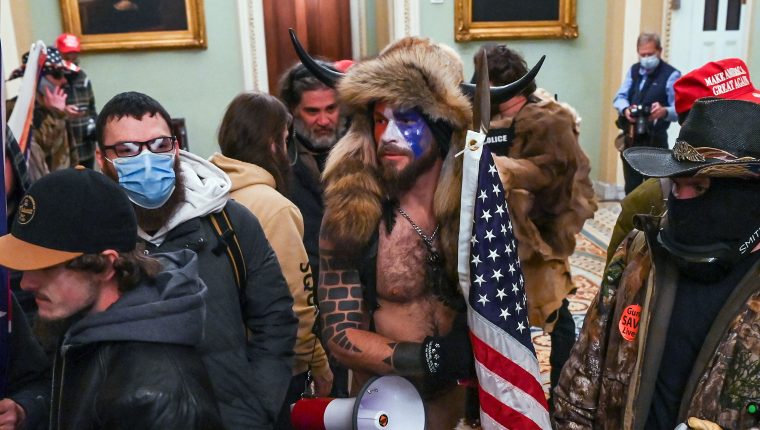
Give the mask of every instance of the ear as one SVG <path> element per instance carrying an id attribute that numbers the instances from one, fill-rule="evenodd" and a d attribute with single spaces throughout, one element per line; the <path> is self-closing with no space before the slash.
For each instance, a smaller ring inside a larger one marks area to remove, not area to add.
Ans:
<path id="1" fill-rule="evenodd" d="M 101 279 L 101 281 L 108 281 L 115 280 L 116 273 L 113 266 L 115 261 L 119 258 L 119 252 L 115 250 L 110 249 L 101 252 L 100 254 L 104 256 L 109 260 L 109 264 L 102 273 L 98 275 Z"/>
<path id="2" fill-rule="evenodd" d="M 102 172 L 103 170 L 105 160 L 100 148 L 96 146 L 95 153 L 95 158 L 99 167 Z"/>

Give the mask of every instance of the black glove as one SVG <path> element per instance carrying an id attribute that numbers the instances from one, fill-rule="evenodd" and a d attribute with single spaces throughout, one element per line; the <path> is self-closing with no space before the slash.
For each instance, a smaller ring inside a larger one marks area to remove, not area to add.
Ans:
<path id="1" fill-rule="evenodd" d="M 460 312 L 455 319 L 451 331 L 445 336 L 427 336 L 422 344 L 422 352 L 423 370 L 425 374 L 425 379 L 429 381 L 436 381 L 436 384 L 450 382 L 471 377 L 474 373 L 474 360 L 466 318 L 466 312 Z"/>

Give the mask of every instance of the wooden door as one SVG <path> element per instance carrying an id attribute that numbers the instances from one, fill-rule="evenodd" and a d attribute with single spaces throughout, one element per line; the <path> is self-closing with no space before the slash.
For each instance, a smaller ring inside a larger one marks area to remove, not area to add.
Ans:
<path id="1" fill-rule="evenodd" d="M 349 0 L 263 0 L 269 92 L 276 95 L 280 75 L 298 61 L 290 40 L 288 32 L 289 27 L 295 29 L 300 41 L 312 56 L 330 61 L 352 58 L 350 10 Z"/>

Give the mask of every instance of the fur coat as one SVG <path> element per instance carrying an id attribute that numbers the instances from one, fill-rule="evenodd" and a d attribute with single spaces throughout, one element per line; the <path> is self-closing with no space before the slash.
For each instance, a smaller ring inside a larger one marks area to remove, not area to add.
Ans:
<path id="1" fill-rule="evenodd" d="M 467 128 L 471 123 L 471 108 L 469 100 L 460 90 L 459 85 L 463 80 L 463 67 L 458 55 L 449 48 L 421 38 L 408 37 L 390 45 L 376 58 L 359 63 L 352 67 L 338 85 L 339 98 L 352 116 L 352 122 L 347 134 L 332 148 L 323 176 L 325 191 L 325 214 L 320 235 L 336 245 L 336 251 L 348 256 L 357 256 L 368 243 L 378 227 L 386 194 L 378 171 L 371 113 L 371 104 L 382 101 L 401 109 L 417 107 L 430 119 L 444 121 L 451 125 L 453 132 L 434 196 L 435 217 L 440 225 L 441 250 L 447 276 L 456 286 L 457 274 L 457 249 L 462 171 L 462 160 L 453 156 L 463 148 Z"/>
<path id="2" fill-rule="evenodd" d="M 533 94 L 539 101 L 527 103 L 513 119 L 496 115 L 491 122 L 491 129 L 510 127 L 515 120 L 515 139 L 506 157 L 494 156 L 505 190 L 518 244 L 518 250 L 525 278 L 531 324 L 552 331 L 554 320 L 547 324 L 547 319 L 561 306 L 562 300 L 573 289 L 568 260 L 576 245 L 575 237 L 587 219 L 592 218 L 597 207 L 591 182 L 589 178 L 590 165 L 578 142 L 580 120 L 569 105 L 557 103 L 546 91 L 540 89 Z"/>

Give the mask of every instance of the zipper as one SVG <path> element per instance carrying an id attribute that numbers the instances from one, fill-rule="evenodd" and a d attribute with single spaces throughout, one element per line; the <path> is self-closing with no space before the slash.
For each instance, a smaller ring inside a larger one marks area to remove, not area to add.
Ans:
<path id="1" fill-rule="evenodd" d="M 61 346 L 60 361 L 60 369 L 58 381 L 59 382 L 58 389 L 58 399 L 55 411 L 55 417 L 51 416 L 51 427 L 51 429 L 55 418 L 56 429 L 61 429 L 61 410 L 63 395 L 63 391 L 65 375 L 65 371 L 66 353 L 69 348 L 68 346 Z M 56 355 L 54 367 L 58 369 L 58 355 Z M 55 391 L 52 392 L 50 397 L 54 397 Z M 56 388 L 55 384 L 53 384 L 53 390 L 57 389 Z M 53 412 L 51 409 L 51 415 Z"/>

